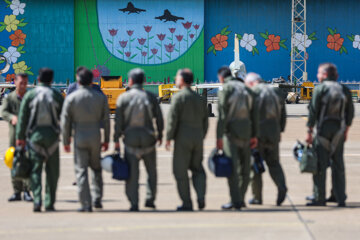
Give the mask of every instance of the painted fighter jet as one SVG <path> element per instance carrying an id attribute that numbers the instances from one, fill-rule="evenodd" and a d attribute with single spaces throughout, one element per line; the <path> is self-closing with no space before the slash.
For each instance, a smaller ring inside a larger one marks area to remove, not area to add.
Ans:
<path id="1" fill-rule="evenodd" d="M 135 8 L 136 7 L 132 4 L 134 3 L 128 2 L 127 7 L 122 9 L 119 9 L 119 11 L 122 11 L 124 13 L 128 12 L 128 14 L 135 13 L 139 14 L 141 12 L 145 12 L 147 11 L 143 9 Z"/>
<path id="2" fill-rule="evenodd" d="M 172 15 L 170 11 L 167 8 L 165 11 L 164 9 L 164 14 L 161 16 L 155 17 L 155 19 L 159 19 L 160 21 L 165 20 L 165 22 L 172 21 L 176 23 L 178 19 L 179 20 L 184 20 L 184 18 L 183 17 L 179 17 Z"/>

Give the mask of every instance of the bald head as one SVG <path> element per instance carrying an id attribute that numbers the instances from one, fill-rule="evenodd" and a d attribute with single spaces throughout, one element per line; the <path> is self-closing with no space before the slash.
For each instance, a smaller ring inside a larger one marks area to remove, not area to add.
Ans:
<path id="1" fill-rule="evenodd" d="M 187 86 L 190 86 L 193 82 L 194 78 L 193 74 L 191 70 L 187 68 L 183 69 L 178 70 L 176 78 L 176 85 L 180 88 Z"/>
<path id="2" fill-rule="evenodd" d="M 249 87 L 253 87 L 260 83 L 262 79 L 260 75 L 256 73 L 250 72 L 252 73 L 247 74 L 245 78 L 245 84 Z"/>

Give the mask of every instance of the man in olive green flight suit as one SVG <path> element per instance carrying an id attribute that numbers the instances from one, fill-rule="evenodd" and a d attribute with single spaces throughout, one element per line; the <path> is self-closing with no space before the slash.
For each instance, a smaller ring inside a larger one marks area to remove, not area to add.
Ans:
<path id="1" fill-rule="evenodd" d="M 18 74 L 15 79 L 15 83 L 16 89 L 5 97 L 2 104 L 2 117 L 5 121 L 9 122 L 9 143 L 10 147 L 15 147 L 16 141 L 15 132 L 18 119 L 18 115 L 20 107 L 21 102 L 27 90 L 28 78 L 27 74 Z M 29 192 L 29 180 L 17 180 L 12 178 L 12 184 L 14 193 L 8 200 L 9 202 L 16 201 L 21 201 L 21 192 L 24 192 L 24 200 L 29 202 L 33 201 L 33 200 Z"/>
<path id="2" fill-rule="evenodd" d="M 182 201 L 182 205 L 177 208 L 178 211 L 192 211 L 193 207 L 190 195 L 190 191 L 188 169 L 192 171 L 192 180 L 197 196 L 198 206 L 199 210 L 205 209 L 206 175 L 202 164 L 203 156 L 203 143 L 208 127 L 208 114 L 206 100 L 201 97 L 190 88 L 193 81 L 193 73 L 188 69 L 183 69 L 178 71 L 176 78 L 176 84 L 181 90 L 172 97 L 171 107 L 168 115 L 168 119 L 166 135 L 166 149 L 170 151 L 170 141 L 174 140 L 173 172 L 177 183 L 178 192 Z"/>
<path id="3" fill-rule="evenodd" d="M 38 80 L 40 83 L 38 87 L 27 92 L 22 101 L 19 114 L 18 124 L 16 130 L 16 146 L 28 147 L 30 161 L 33 165 L 30 178 L 32 191 L 34 196 L 34 212 L 41 212 L 42 198 L 42 185 L 41 181 L 43 165 L 45 164 L 46 178 L 45 211 L 55 211 L 54 205 L 56 198 L 56 192 L 59 175 L 59 137 L 60 129 L 59 120 L 63 102 L 63 98 L 60 92 L 51 88 L 54 72 L 50 69 L 46 68 L 42 68 L 39 72 Z"/>
<path id="4" fill-rule="evenodd" d="M 233 173 L 228 179 L 229 189 L 230 187 L 231 202 L 222 206 L 223 209 L 230 209 L 234 208 L 238 210 L 245 206 L 244 199 L 245 195 L 250 179 L 250 163 L 251 149 L 257 147 L 258 123 L 258 112 L 254 103 L 255 97 L 254 93 L 240 81 L 232 77 L 229 67 L 221 67 L 218 72 L 218 77 L 223 86 L 219 89 L 218 96 L 219 101 L 218 106 L 219 112 L 217 128 L 217 148 L 224 151 L 225 155 L 231 158 L 233 163 Z"/>
<path id="5" fill-rule="evenodd" d="M 279 207 L 285 199 L 287 190 L 284 173 L 279 160 L 279 143 L 281 139 L 281 132 L 284 131 L 286 123 L 286 114 L 285 101 L 283 100 L 283 96 L 279 89 L 266 84 L 262 84 L 260 75 L 253 73 L 249 73 L 245 79 L 245 84 L 253 90 L 256 95 L 256 99 L 255 103 L 259 111 L 259 125 L 258 148 L 260 155 L 264 160 L 268 167 L 270 175 L 278 189 L 278 194 L 276 203 Z M 248 202 L 251 204 L 262 204 L 262 173 L 256 173 L 254 169 L 252 169 L 252 186 L 253 198 Z"/>
<path id="6" fill-rule="evenodd" d="M 313 175 L 314 189 L 314 199 L 306 205 L 311 206 L 326 206 L 326 201 L 325 197 L 326 191 L 326 169 L 330 164 L 332 172 L 332 182 L 333 192 L 339 207 L 344 207 L 346 198 L 345 189 L 345 170 L 343 157 L 344 151 L 344 143 L 347 138 L 349 127 L 351 126 L 354 115 L 354 109 L 351 94 L 348 88 L 336 82 L 338 78 L 338 74 L 336 66 L 330 63 L 326 63 L 319 65 L 317 77 L 321 84 L 315 87 L 311 101 L 309 105 L 309 110 L 307 143 L 313 145 L 317 155 L 318 163 L 318 168 L 317 173 Z M 316 133 L 313 140 L 313 130 L 316 125 Z"/>
<path id="7" fill-rule="evenodd" d="M 79 89 L 66 98 L 64 104 L 61 117 L 62 134 L 63 138 L 64 148 L 66 152 L 70 152 L 70 146 L 73 127 L 74 129 L 75 167 L 79 197 L 81 204 L 81 208 L 77 211 L 82 212 L 92 212 L 92 198 L 94 208 L 102 208 L 103 185 L 101 164 L 100 162 L 101 146 L 105 152 L 108 148 L 110 129 L 109 111 L 107 99 L 105 95 L 93 89 L 92 86 L 93 76 L 90 70 L 83 68 L 77 74 L 78 82 L 80 85 Z M 88 168 L 90 167 L 92 171 L 92 179 L 93 191 L 90 195 L 90 190 L 88 176 Z M 101 144 L 101 125 L 104 129 L 104 143 Z"/>
<path id="8" fill-rule="evenodd" d="M 126 194 L 131 204 L 130 211 L 139 211 L 138 203 L 139 173 L 139 161 L 143 159 L 148 176 L 147 185 L 147 193 L 145 207 L 156 208 L 154 203 L 156 196 L 157 181 L 156 158 L 156 141 L 160 146 L 162 142 L 162 135 L 164 124 L 161 110 L 158 102 L 155 96 L 151 93 L 143 90 L 143 83 L 145 80 L 145 74 L 142 69 L 137 68 L 130 71 L 128 75 L 130 90 L 119 96 L 116 106 L 114 141 L 116 150 L 120 151 L 120 147 L 119 138 L 125 137 L 123 139 L 125 147 L 125 159 L 130 165 L 130 177 L 126 182 Z M 156 132 L 154 128 L 154 119 L 156 122 Z"/>

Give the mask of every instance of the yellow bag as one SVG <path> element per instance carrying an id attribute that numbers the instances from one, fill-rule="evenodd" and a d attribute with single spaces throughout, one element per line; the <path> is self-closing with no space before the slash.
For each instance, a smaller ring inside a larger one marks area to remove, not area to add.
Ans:
<path id="1" fill-rule="evenodd" d="M 14 156 L 15 151 L 15 147 L 11 147 L 6 151 L 4 161 L 7 167 L 11 169 L 12 169 Z"/>

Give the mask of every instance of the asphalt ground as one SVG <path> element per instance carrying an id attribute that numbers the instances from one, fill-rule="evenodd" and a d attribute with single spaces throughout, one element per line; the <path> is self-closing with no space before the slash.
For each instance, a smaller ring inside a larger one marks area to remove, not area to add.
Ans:
<path id="1" fill-rule="evenodd" d="M 289 190 L 286 200 L 281 208 L 276 206 L 276 189 L 267 171 L 264 176 L 263 206 L 248 206 L 241 211 L 221 211 L 220 206 L 230 200 L 226 179 L 216 178 L 207 170 L 207 157 L 215 145 L 216 118 L 210 118 L 210 127 L 205 142 L 204 164 L 207 172 L 207 186 L 206 209 L 200 212 L 180 213 L 173 211 L 180 203 L 172 171 L 172 153 L 165 151 L 163 146 L 158 149 L 158 197 L 156 201 L 157 210 L 153 211 L 144 208 L 146 173 L 141 163 L 140 192 L 141 213 L 128 213 L 129 204 L 124 193 L 124 182 L 112 180 L 109 173 L 104 172 L 104 210 L 88 213 L 77 213 L 76 210 L 79 206 L 76 186 L 71 185 L 75 179 L 74 172 L 73 155 L 61 152 L 61 173 L 57 194 L 56 213 L 32 213 L 32 204 L 23 202 L 8 203 L 7 199 L 12 193 L 9 171 L 2 162 L 0 168 L 0 239 L 34 239 L 38 240 L 43 239 L 144 239 L 328 239 L 359 239 L 360 229 L 360 148 L 360 105 L 356 103 L 356 117 L 350 131 L 345 153 L 347 192 L 347 208 L 337 208 L 335 204 L 330 204 L 326 207 L 305 207 L 305 197 L 312 192 L 312 175 L 300 173 L 298 164 L 292 156 L 292 149 L 297 139 L 304 140 L 306 133 L 306 121 L 307 109 L 305 104 L 287 105 L 288 115 L 288 123 L 281 144 L 281 162 L 284 169 Z M 2 156 L 8 145 L 8 129 L 6 121 L 0 121 L 0 152 Z M 330 192 L 330 172 L 328 172 L 327 182 L 327 192 Z M 162 107 L 166 116 L 169 106 L 165 104 Z M 246 200 L 251 199 L 251 190 L 248 189 Z M 192 190 L 193 201 L 196 207 L 195 194 Z"/>

